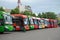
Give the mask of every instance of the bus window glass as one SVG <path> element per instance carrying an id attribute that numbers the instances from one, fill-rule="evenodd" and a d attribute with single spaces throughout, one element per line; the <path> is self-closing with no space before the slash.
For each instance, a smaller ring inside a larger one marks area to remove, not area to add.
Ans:
<path id="1" fill-rule="evenodd" d="M 21 18 L 17 17 L 16 17 L 12 19 L 13 23 L 16 23 L 17 26 L 21 26 L 23 23 Z"/>
<path id="2" fill-rule="evenodd" d="M 44 20 L 45 24 L 49 24 L 49 23 L 46 19 L 45 22 Z"/>
<path id="3" fill-rule="evenodd" d="M 38 22 L 35 18 L 34 20 L 33 18 L 34 24 L 38 24 Z"/>
<path id="4" fill-rule="evenodd" d="M 38 19 L 38 23 L 40 24 L 41 23 Z"/>
<path id="5" fill-rule="evenodd" d="M 30 24 L 34 24 L 33 21 L 33 19 L 31 18 L 29 18 Z"/>
<path id="6" fill-rule="evenodd" d="M 41 23 L 44 23 L 44 20 L 40 20 Z"/>
<path id="7" fill-rule="evenodd" d="M 29 24 L 28 19 L 29 18 L 25 18 L 24 20 L 24 24 Z"/>

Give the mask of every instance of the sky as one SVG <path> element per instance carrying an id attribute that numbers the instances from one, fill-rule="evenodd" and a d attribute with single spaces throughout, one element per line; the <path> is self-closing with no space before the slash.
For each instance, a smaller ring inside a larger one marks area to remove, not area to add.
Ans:
<path id="1" fill-rule="evenodd" d="M 21 0 L 21 2 L 23 5 L 27 5 L 31 6 L 32 11 L 35 13 L 36 13 L 49 12 L 53 12 L 57 13 L 55 14 L 60 13 L 60 0 Z M 17 5 L 17 1 L 19 0 L 0 0 L 0 6 L 3 6 L 10 9 L 11 7 L 11 9 L 16 7 Z"/>

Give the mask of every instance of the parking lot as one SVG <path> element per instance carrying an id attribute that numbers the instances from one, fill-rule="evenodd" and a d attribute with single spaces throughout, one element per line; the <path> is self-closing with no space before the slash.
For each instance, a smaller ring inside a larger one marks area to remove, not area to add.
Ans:
<path id="1" fill-rule="evenodd" d="M 54 28 L 44 29 L 34 30 L 23 32 L 18 31 L 20 32 L 5 32 L 4 34 L 0 34 L 0 40 L 60 40 L 60 28 L 58 27 L 59 28 Z"/>

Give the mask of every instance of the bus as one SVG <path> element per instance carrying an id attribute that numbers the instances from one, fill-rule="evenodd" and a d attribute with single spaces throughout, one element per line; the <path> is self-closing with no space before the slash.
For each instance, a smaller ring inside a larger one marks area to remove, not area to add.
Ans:
<path id="1" fill-rule="evenodd" d="M 4 26 L 4 18 L 3 13 L 4 12 L 0 11 L 0 33 L 4 33 L 4 29 L 5 31 Z"/>
<path id="2" fill-rule="evenodd" d="M 35 29 L 34 28 L 34 25 L 32 17 L 28 16 L 29 24 L 30 31 L 31 30 Z"/>
<path id="3" fill-rule="evenodd" d="M 7 22 L 8 22 L 9 19 L 7 19 L 10 17 L 7 16 L 6 16 L 8 13 L 1 11 L 0 12 L 0 33 L 4 33 L 6 30 L 7 28 L 7 31 L 12 31 L 13 30 L 13 26 L 9 24 L 4 23 Z M 7 18 L 5 17 L 9 17 L 8 18 Z M 6 18 L 7 20 L 5 20 Z"/>
<path id="4" fill-rule="evenodd" d="M 45 19 L 45 24 L 46 28 L 52 28 L 57 27 L 57 20 L 51 19 Z"/>
<path id="5" fill-rule="evenodd" d="M 26 30 L 30 30 L 29 23 L 28 16 L 24 15 L 22 15 L 24 24 L 24 26 Z"/>
<path id="6" fill-rule="evenodd" d="M 41 22 L 41 18 L 37 18 L 39 29 L 43 28 Z"/>
<path id="7" fill-rule="evenodd" d="M 11 18 L 10 13 L 5 13 L 4 11 L 3 17 L 4 15 L 4 19 L 5 27 L 5 31 L 13 31 L 14 29 L 14 27 L 12 25 L 12 16 Z"/>
<path id="8" fill-rule="evenodd" d="M 44 19 L 44 23 L 46 28 L 49 28 L 50 26 L 50 24 L 49 19 Z"/>
<path id="9" fill-rule="evenodd" d="M 54 20 L 53 19 L 49 19 L 50 27 L 48 28 L 53 28 L 54 26 Z"/>
<path id="10" fill-rule="evenodd" d="M 13 18 L 12 17 L 13 25 L 16 31 L 20 30 L 24 31 L 29 30 L 29 26 L 28 23 L 29 25 L 28 18 L 26 15 L 18 14 L 11 14 L 11 15 Z"/>
<path id="11" fill-rule="evenodd" d="M 38 23 L 38 21 L 36 17 L 32 17 L 32 18 L 34 25 L 34 29 L 38 29 L 39 28 Z"/>
<path id="12" fill-rule="evenodd" d="M 54 28 L 58 27 L 58 21 L 56 20 L 54 20 Z"/>
<path id="13" fill-rule="evenodd" d="M 37 18 L 38 20 L 39 25 L 39 29 L 44 28 L 45 28 L 44 19 L 45 18 Z"/>

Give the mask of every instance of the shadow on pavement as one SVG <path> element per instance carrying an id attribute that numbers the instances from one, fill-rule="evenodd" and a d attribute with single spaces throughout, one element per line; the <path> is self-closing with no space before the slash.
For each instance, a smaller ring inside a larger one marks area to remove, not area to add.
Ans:
<path id="1" fill-rule="evenodd" d="M 1 34 L 0 35 L 2 35 L 5 34 L 3 35 L 8 34 L 12 34 L 9 32 L 5 32 Z"/>

